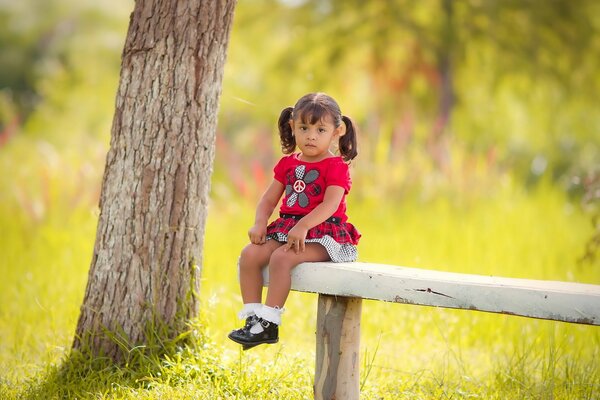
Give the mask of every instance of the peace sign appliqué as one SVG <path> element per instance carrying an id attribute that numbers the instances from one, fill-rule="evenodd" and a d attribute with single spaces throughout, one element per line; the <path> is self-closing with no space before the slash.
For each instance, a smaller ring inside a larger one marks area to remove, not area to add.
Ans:
<path id="1" fill-rule="evenodd" d="M 293 187 L 294 191 L 298 193 L 302 193 L 305 189 L 306 188 L 306 184 L 304 181 L 300 180 L 296 180 L 296 182 L 294 182 Z"/>
<path id="2" fill-rule="evenodd" d="M 319 172 L 316 170 L 312 170 L 306 171 L 306 165 L 300 165 L 287 175 L 287 181 L 285 189 L 287 198 L 286 202 L 287 206 L 292 207 L 297 203 L 300 207 L 305 208 L 310 204 L 310 200 L 309 196 L 313 196 L 317 195 L 322 191 L 318 184 L 314 183 L 319 176 Z"/>

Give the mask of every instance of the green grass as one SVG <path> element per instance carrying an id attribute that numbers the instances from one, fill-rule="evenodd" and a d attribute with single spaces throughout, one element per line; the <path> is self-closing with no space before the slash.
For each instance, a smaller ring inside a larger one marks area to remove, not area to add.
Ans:
<path id="1" fill-rule="evenodd" d="M 79 159 L 56 159 L 40 150 L 32 160 L 0 178 L 0 398 L 52 399 L 73 398 L 106 399 L 312 399 L 316 295 L 293 292 L 286 305 L 280 343 L 243 352 L 225 336 L 240 323 L 235 316 L 240 306 L 235 264 L 253 216 L 253 205 L 243 201 L 212 202 L 207 227 L 202 287 L 202 315 L 190 325 L 196 339 L 192 346 L 166 343 L 166 356 L 134 348 L 126 365 L 116 366 L 103 359 L 91 360 L 69 352 L 90 263 L 97 216 L 90 190 L 98 186 L 99 172 L 70 166 L 82 164 Z M 361 343 L 361 383 L 363 399 L 600 399 L 600 328 L 493 314 L 364 301 Z M 576 204 L 570 204 L 559 191 L 547 186 L 526 193 L 507 183 L 501 188 L 484 196 L 440 197 L 420 201 L 418 195 L 392 199 L 363 197 L 350 205 L 352 220 L 361 230 L 360 260 L 461 272 L 600 283 L 599 265 L 579 265 L 575 262 L 592 230 L 589 221 Z M 0 158 L 2 171 L 9 171 L 14 159 Z M 87 188 L 80 193 L 78 178 Z"/>

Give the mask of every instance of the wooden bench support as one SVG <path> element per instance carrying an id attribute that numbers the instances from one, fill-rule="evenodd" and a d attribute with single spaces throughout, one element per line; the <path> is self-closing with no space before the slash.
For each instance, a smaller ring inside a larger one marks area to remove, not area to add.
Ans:
<path id="1" fill-rule="evenodd" d="M 339 297 L 327 295 L 319 295 L 318 302 L 316 339 L 316 361 L 314 391 L 314 400 L 328 400 L 335 399 L 358 400 L 360 391 L 359 385 L 360 327 L 362 298 Z"/>

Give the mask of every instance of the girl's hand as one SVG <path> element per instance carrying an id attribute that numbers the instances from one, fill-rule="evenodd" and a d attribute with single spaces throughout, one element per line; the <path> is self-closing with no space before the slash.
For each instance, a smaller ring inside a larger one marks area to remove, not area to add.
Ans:
<path id="1" fill-rule="evenodd" d="M 293 249 L 296 254 L 300 252 L 305 252 L 305 240 L 308 230 L 299 222 L 289 231 L 288 236 L 288 241 L 284 248 L 284 251 L 289 251 L 287 250 Z"/>
<path id="2" fill-rule="evenodd" d="M 259 244 L 264 244 L 266 241 L 266 230 L 267 232 L 266 226 L 265 226 L 261 224 L 256 224 L 250 228 L 248 232 L 248 235 L 251 243 L 261 245 Z"/>

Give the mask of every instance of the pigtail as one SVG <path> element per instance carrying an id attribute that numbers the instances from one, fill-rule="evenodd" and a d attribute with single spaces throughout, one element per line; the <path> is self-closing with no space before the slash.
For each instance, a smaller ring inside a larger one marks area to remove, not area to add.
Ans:
<path id="1" fill-rule="evenodd" d="M 281 147 L 284 154 L 291 154 L 295 150 L 296 146 L 295 138 L 294 136 L 289 122 L 292 118 L 293 107 L 287 107 L 282 110 L 278 122 L 278 126 L 280 138 Z"/>
<path id="2" fill-rule="evenodd" d="M 349 117 L 342 115 L 342 121 L 346 126 L 346 133 L 340 137 L 339 142 L 339 150 L 342 157 L 346 162 L 348 162 L 355 158 L 358 154 L 357 149 L 357 134 L 356 129 L 352 121 Z"/>

